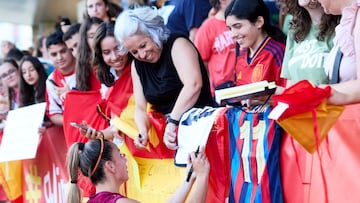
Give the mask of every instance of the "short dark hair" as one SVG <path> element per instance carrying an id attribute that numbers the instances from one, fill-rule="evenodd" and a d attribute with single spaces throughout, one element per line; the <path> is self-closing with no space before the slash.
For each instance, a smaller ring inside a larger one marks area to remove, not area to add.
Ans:
<path id="1" fill-rule="evenodd" d="M 46 48 L 48 48 L 52 45 L 63 44 L 65 44 L 63 40 L 63 33 L 60 31 L 55 31 L 46 38 Z"/>
<path id="2" fill-rule="evenodd" d="M 65 41 L 69 39 L 74 35 L 77 33 L 79 33 L 79 32 L 81 25 L 80 23 L 76 23 L 72 25 L 71 25 L 67 31 L 63 34 L 63 41 Z"/>
<path id="3" fill-rule="evenodd" d="M 24 54 L 22 51 L 15 47 L 11 49 L 10 49 L 6 56 L 6 58 L 13 59 L 16 61 L 20 61 L 23 58 Z"/>
<path id="4" fill-rule="evenodd" d="M 71 25 L 71 22 L 69 18 L 67 17 L 61 17 L 60 21 L 60 25 Z"/>

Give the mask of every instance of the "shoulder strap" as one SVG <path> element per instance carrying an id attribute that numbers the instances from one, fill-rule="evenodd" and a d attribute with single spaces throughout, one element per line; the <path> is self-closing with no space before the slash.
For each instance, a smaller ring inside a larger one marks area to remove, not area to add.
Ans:
<path id="1" fill-rule="evenodd" d="M 331 84 L 335 84 L 340 82 L 340 78 L 339 75 L 340 69 L 339 71 L 341 61 L 343 54 L 340 49 L 340 47 L 339 47 L 336 54 L 334 63 L 333 68 L 333 70 L 331 80 Z"/>
<path id="2" fill-rule="evenodd" d="M 234 67 L 234 77 L 233 86 L 236 86 L 236 82 L 237 76 L 236 69 L 238 58 L 240 54 L 240 43 L 239 45 L 236 41 L 236 49 L 235 47 L 236 55 Z"/>

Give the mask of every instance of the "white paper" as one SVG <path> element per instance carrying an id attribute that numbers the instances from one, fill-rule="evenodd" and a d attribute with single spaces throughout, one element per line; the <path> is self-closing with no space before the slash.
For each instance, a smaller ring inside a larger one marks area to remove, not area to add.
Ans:
<path id="1" fill-rule="evenodd" d="M 268 116 L 269 119 L 278 120 L 278 119 L 285 111 L 285 110 L 289 108 L 289 105 L 285 103 L 281 102 L 278 102 L 277 106 L 272 110 Z"/>
<path id="2" fill-rule="evenodd" d="M 205 108 L 193 108 L 183 114 L 181 118 L 179 127 L 178 132 L 178 147 L 175 158 L 175 165 L 186 165 L 187 163 L 189 153 L 196 150 L 200 145 L 200 148 L 206 146 L 209 134 L 212 128 L 214 122 L 218 114 L 222 108 L 203 107 Z M 184 126 L 184 122 L 188 121 L 190 120 L 192 121 Z"/>
<path id="3" fill-rule="evenodd" d="M 15 160 L 19 160 L 30 159 L 35 158 L 37 149 L 39 142 L 39 138 L 38 129 L 43 121 L 45 110 L 46 103 L 40 103 L 36 104 L 9 111 L 7 118 L 1 145 L 0 148 L 0 162 Z"/>

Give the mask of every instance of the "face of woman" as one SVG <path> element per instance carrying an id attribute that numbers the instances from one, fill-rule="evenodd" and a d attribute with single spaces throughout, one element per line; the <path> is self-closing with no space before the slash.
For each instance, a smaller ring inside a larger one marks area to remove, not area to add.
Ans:
<path id="1" fill-rule="evenodd" d="M 106 64 L 112 67 L 116 70 L 119 71 L 123 70 L 126 66 L 128 59 L 128 54 L 126 53 L 121 53 L 118 49 L 118 44 L 115 38 L 116 37 L 108 36 L 102 40 L 100 44 L 102 52 L 102 56 Z"/>
<path id="2" fill-rule="evenodd" d="M 120 151 L 115 144 L 114 146 L 113 144 L 112 155 L 113 159 L 112 162 L 114 163 L 116 171 L 115 175 L 118 181 L 124 182 L 127 181 L 129 177 L 128 178 L 127 160 L 124 154 L 120 153 Z"/>
<path id="3" fill-rule="evenodd" d="M 93 49 L 93 44 L 94 38 L 96 31 L 99 26 L 99 24 L 94 24 L 92 25 L 91 25 L 90 29 L 86 32 L 87 38 L 87 42 L 89 46 L 91 49 L 92 51 Z"/>
<path id="4" fill-rule="evenodd" d="M 252 23 L 248 20 L 243 19 L 239 19 L 233 15 L 231 15 L 226 17 L 226 25 L 229 29 L 231 32 L 232 36 L 239 44 L 241 49 L 245 48 L 249 48 L 253 50 L 257 48 L 259 39 L 261 42 L 262 40 L 262 26 L 261 22 L 257 21 L 256 23 Z"/>
<path id="5" fill-rule="evenodd" d="M 156 63 L 160 58 L 162 49 L 159 49 L 151 37 L 141 34 L 136 34 L 129 37 L 127 37 L 123 40 L 123 44 L 129 51 L 134 57 L 140 61 L 142 61 L 150 63 Z"/>
<path id="6" fill-rule="evenodd" d="M 318 0 L 324 9 L 325 13 L 330 14 L 337 15 L 341 15 L 342 13 L 342 9 L 340 5 L 340 2 L 342 2 L 342 0 Z"/>
<path id="7" fill-rule="evenodd" d="M 16 67 L 14 67 L 11 63 L 5 62 L 7 63 L 3 63 L 0 67 L 0 77 L 3 83 L 6 84 L 7 87 L 12 88 L 16 88 L 18 87 L 19 75 L 19 74 Z"/>
<path id="8" fill-rule="evenodd" d="M 22 76 L 27 84 L 31 85 L 35 85 L 37 82 L 39 78 L 39 77 L 38 73 L 33 65 L 30 61 L 26 61 L 22 64 L 21 68 L 21 72 Z"/>
<path id="9" fill-rule="evenodd" d="M 104 2 L 104 0 L 87 0 L 86 5 L 87 12 L 90 17 L 95 17 L 99 18 L 103 20 L 106 20 L 107 16 L 108 7 Z"/>

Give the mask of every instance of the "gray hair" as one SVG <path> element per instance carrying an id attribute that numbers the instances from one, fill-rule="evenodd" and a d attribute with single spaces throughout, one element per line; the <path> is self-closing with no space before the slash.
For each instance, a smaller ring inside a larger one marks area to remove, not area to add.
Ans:
<path id="1" fill-rule="evenodd" d="M 121 50 L 128 51 L 123 45 L 123 39 L 131 36 L 137 34 L 142 34 L 151 37 L 152 39 L 158 47 L 158 48 L 162 48 L 162 44 L 167 41 L 170 34 L 170 32 L 166 27 L 164 23 L 164 19 L 159 15 L 157 9 L 154 7 L 143 6 L 143 7 L 138 6 L 133 9 L 128 9 L 122 12 L 118 17 L 115 24 L 115 36 L 119 42 Z"/>

